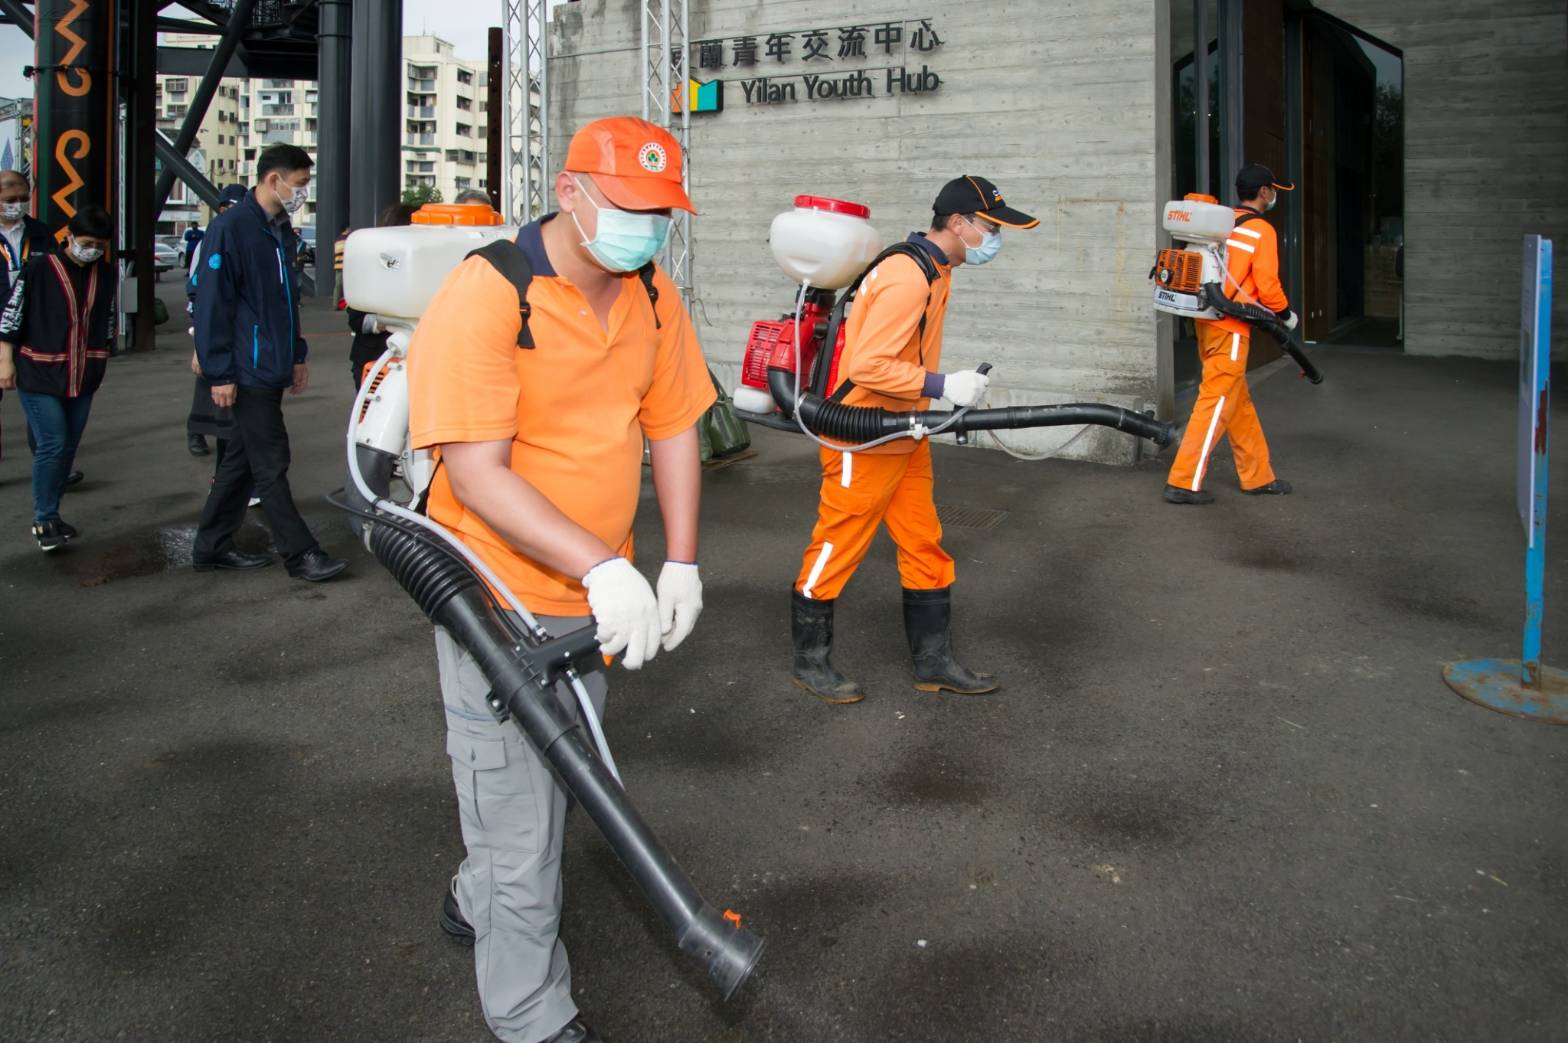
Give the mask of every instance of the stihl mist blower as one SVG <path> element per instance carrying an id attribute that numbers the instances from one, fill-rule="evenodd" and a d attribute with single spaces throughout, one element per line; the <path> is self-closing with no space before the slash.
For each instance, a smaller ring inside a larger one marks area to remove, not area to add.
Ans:
<path id="1" fill-rule="evenodd" d="M 934 280 L 936 270 L 919 247 L 901 243 L 882 249 L 880 237 L 869 222 L 869 208 L 846 201 L 804 195 L 796 197 L 793 209 L 775 217 L 768 237 L 775 260 L 800 288 L 794 312 L 777 321 L 754 322 L 746 348 L 740 386 L 732 397 L 739 416 L 750 423 L 836 442 L 831 448 L 853 452 L 900 438 L 954 434 L 961 445 L 970 431 L 1081 425 L 1104 425 L 1167 446 L 1173 438 L 1173 427 L 1149 415 L 1095 402 L 996 408 L 897 412 L 845 405 L 840 400 L 851 385 L 838 379 L 847 317 L 862 282 L 882 259 L 895 253 L 907 254 Z"/>
<path id="2" fill-rule="evenodd" d="M 678 948 L 702 960 L 726 1000 L 749 978 L 764 942 L 740 924 L 740 916 L 708 904 L 627 798 L 580 675 L 604 667 L 592 626 L 560 638 L 550 636 L 491 569 L 448 530 L 418 511 L 434 470 L 429 454 L 410 447 L 406 349 L 414 326 L 448 272 L 474 250 L 517 233 L 484 208 L 494 222 L 486 226 L 429 225 L 361 230 L 350 235 L 345 248 L 344 290 L 349 306 L 373 314 L 391 332 L 388 348 L 367 373 L 353 407 L 347 433 L 348 480 L 343 508 L 351 514 L 354 532 L 430 618 L 471 654 L 492 687 L 488 702 L 499 721 L 513 721 L 585 811 L 675 937 Z M 563 712 L 552 690 L 563 679 L 573 688 L 594 741 L 591 746 L 579 722 Z M 449 210 L 477 210 L 473 207 L 434 208 L 435 217 Z"/>
<path id="3" fill-rule="evenodd" d="M 1161 250 L 1149 275 L 1154 282 L 1154 309 L 1190 319 L 1218 319 L 1226 317 L 1239 319 L 1273 336 L 1298 365 L 1302 376 L 1319 385 L 1324 377 L 1275 313 L 1251 299 L 1234 300 L 1227 294 L 1226 283 L 1240 296 L 1243 292 L 1230 276 L 1224 251 L 1236 221 L 1233 209 L 1218 204 L 1211 195 L 1188 194 L 1183 200 L 1168 202 L 1163 210 L 1163 229 L 1188 246 Z"/>

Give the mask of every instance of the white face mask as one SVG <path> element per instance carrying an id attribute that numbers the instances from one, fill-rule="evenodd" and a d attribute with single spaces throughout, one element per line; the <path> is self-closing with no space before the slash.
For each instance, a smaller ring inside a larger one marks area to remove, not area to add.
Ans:
<path id="1" fill-rule="evenodd" d="M 25 214 L 26 203 L 21 201 L 0 203 L 0 221 L 7 223 L 14 223 L 22 219 Z"/>
<path id="2" fill-rule="evenodd" d="M 281 191 L 275 190 L 275 194 L 284 210 L 291 215 L 295 214 L 304 206 L 308 199 L 309 189 L 309 182 L 297 188 L 292 188 L 280 180 L 279 184 L 281 189 L 289 189 L 290 193 L 286 198 Z"/>
<path id="3" fill-rule="evenodd" d="M 98 247 L 85 247 L 73 240 L 70 244 L 69 249 L 71 256 L 79 262 L 84 264 L 88 264 L 98 261 L 103 255 L 104 251 Z"/>

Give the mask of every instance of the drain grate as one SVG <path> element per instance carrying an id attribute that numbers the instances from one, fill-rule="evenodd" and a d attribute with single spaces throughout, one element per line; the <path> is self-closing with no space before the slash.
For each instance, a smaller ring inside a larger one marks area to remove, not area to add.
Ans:
<path id="1" fill-rule="evenodd" d="M 1004 509 L 990 509 L 951 504 L 936 504 L 936 512 L 939 520 L 946 526 L 984 530 L 995 529 L 1010 513 Z"/>

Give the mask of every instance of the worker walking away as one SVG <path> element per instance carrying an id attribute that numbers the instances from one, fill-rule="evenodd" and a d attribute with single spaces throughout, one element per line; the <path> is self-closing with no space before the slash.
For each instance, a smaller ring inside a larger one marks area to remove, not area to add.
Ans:
<path id="1" fill-rule="evenodd" d="M 865 695 L 857 683 L 841 674 L 830 662 L 836 600 L 866 554 L 879 527 L 885 523 L 896 546 L 903 596 L 903 616 L 914 667 L 914 686 L 918 691 L 984 694 L 999 687 L 991 676 L 969 670 L 955 659 L 951 635 L 951 589 L 955 576 L 953 559 L 941 547 L 942 532 L 933 501 L 933 470 L 929 441 L 902 438 L 858 453 L 820 449 L 822 476 L 818 519 L 792 591 L 793 680 L 797 685 L 831 705 L 859 702 Z M 1039 221 L 1005 205 L 1001 192 L 986 178 L 966 175 L 948 182 L 936 197 L 931 228 L 886 251 L 865 277 L 848 316 L 836 396 L 847 405 L 906 412 L 927 409 L 930 399 L 942 397 L 962 408 L 980 402 L 990 378 L 976 371 L 940 372 L 943 328 L 954 267 L 989 263 L 1002 247 L 1001 228 L 1032 229 Z"/>
<path id="2" fill-rule="evenodd" d="M 559 209 L 471 256 L 449 275 L 420 320 L 408 353 L 411 443 L 438 453 L 427 510 L 491 567 L 530 612 L 555 636 L 594 625 L 602 650 L 631 669 L 684 641 L 703 607 L 697 561 L 700 472 L 696 424 L 716 399 L 698 340 L 673 281 L 651 261 L 665 247 L 673 209 L 694 210 L 682 186 L 680 144 L 665 129 L 624 116 L 591 122 L 573 137 L 553 186 Z M 563 829 L 567 798 L 547 763 L 512 724 L 498 723 L 487 701 L 490 686 L 473 658 L 445 630 L 436 629 L 436 654 L 466 857 L 443 898 L 439 924 L 453 937 L 473 946 L 483 1016 L 497 1038 L 514 1043 L 578 1043 L 600 1039 L 578 1018 L 565 946 L 559 939 Z M 651 447 L 654 487 L 665 526 L 665 560 L 655 589 L 631 562 L 631 529 L 639 498 L 644 436 Z M 608 693 L 603 672 L 584 679 L 597 710 Z M 579 709 L 563 684 L 554 693 L 573 720 Z"/>
<path id="3" fill-rule="evenodd" d="M 1226 317 L 1214 320 L 1195 320 L 1202 371 L 1199 393 L 1163 493 L 1167 503 L 1201 505 L 1214 503 L 1214 495 L 1204 487 L 1212 454 L 1221 438 L 1229 436 L 1242 493 L 1253 495 L 1292 493 L 1291 484 L 1276 477 L 1270 463 L 1270 454 L 1246 380 L 1250 334 L 1249 324 L 1235 318 Z M 1240 205 L 1235 209 L 1236 223 L 1227 242 L 1226 295 L 1234 300 L 1261 305 L 1276 313 L 1288 330 L 1299 324 L 1280 283 L 1277 237 L 1274 227 L 1263 215 L 1277 206 L 1280 191 L 1293 191 L 1293 185 L 1278 183 L 1270 169 L 1258 163 L 1244 167 L 1237 175 L 1236 187 Z"/>

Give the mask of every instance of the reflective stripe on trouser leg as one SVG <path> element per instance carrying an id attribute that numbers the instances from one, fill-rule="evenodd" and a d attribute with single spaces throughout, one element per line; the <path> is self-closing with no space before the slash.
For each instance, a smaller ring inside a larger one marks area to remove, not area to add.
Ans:
<path id="1" fill-rule="evenodd" d="M 1169 485 L 1180 489 L 1201 490 L 1212 452 L 1226 432 L 1238 405 L 1245 378 L 1247 340 L 1244 335 L 1238 340 L 1233 332 L 1209 323 L 1198 323 L 1198 337 L 1202 360 L 1202 379 L 1189 421 L 1167 479 Z"/>
<path id="2" fill-rule="evenodd" d="M 942 528 L 933 503 L 934 476 L 929 442 L 923 442 L 910 457 L 908 466 L 894 491 L 883 519 L 897 548 L 901 586 L 914 590 L 935 590 L 951 586 L 955 577 L 954 561 L 941 546 Z"/>
<path id="3" fill-rule="evenodd" d="M 546 764 L 513 723 L 498 724 L 484 702 L 490 686 L 470 656 L 439 628 L 436 632 L 438 667 L 448 731 L 447 740 L 467 856 L 458 871 L 457 897 L 463 913 L 476 932 L 474 951 L 476 977 L 485 1021 L 496 1037 L 509 1043 L 534 1043 L 550 1036 L 576 1015 L 566 950 L 558 936 L 561 907 L 561 856 L 566 797 Z M 538 617 L 551 632 L 559 635 L 592 622 L 589 618 Z M 606 693 L 604 674 L 596 671 L 584 679 L 596 708 L 602 714 Z M 562 684 L 554 694 L 575 718 L 577 711 L 574 695 Z"/>
<path id="4" fill-rule="evenodd" d="M 1201 447 L 1198 464 L 1195 470 L 1191 486 L 1191 491 L 1198 491 L 1201 487 L 1202 480 L 1206 471 L 1218 427 L 1225 408 L 1226 396 L 1221 395 L 1214 409 Z"/>
<path id="5" fill-rule="evenodd" d="M 794 586 L 803 596 L 816 600 L 831 600 L 837 597 L 867 553 L 910 458 L 908 454 L 858 454 L 850 465 L 852 478 L 845 483 L 845 453 L 823 449 L 819 455 L 822 468 L 817 521 Z"/>

